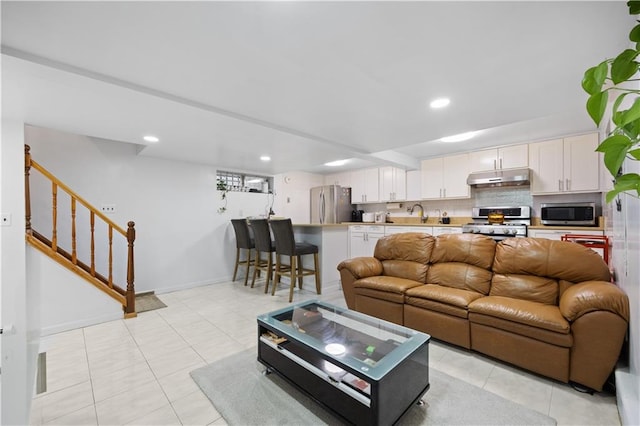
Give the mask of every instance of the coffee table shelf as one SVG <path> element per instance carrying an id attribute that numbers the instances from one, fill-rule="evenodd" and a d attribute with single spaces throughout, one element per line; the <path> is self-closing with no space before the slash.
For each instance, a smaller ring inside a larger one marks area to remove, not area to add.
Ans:
<path id="1" fill-rule="evenodd" d="M 318 301 L 310 301 L 258 316 L 258 360 L 267 367 L 267 372 L 274 371 L 334 413 L 353 424 L 393 424 L 429 390 L 428 347 L 430 336 L 423 333 L 362 314 Z"/>

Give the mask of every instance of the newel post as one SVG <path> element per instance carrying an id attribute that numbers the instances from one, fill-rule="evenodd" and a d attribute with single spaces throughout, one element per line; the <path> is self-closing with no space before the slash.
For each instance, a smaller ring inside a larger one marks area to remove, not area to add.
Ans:
<path id="1" fill-rule="evenodd" d="M 130 316 L 136 316 L 135 309 L 135 301 L 134 278 L 134 258 L 135 224 L 133 221 L 129 221 L 127 230 L 128 252 L 127 277 L 127 281 L 126 298 L 127 304 L 125 312 L 125 317 Z"/>
<path id="2" fill-rule="evenodd" d="M 25 156 L 25 214 L 26 232 L 31 234 L 31 219 L 30 196 L 30 191 L 29 178 L 30 174 L 31 162 L 30 146 L 25 144 L 24 150 Z"/>

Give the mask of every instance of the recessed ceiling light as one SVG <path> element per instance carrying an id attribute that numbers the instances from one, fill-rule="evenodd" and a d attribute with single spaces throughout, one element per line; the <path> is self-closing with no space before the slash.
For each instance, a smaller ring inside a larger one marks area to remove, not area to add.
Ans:
<path id="1" fill-rule="evenodd" d="M 434 100 L 430 103 L 430 107 L 434 109 L 444 108 L 450 104 L 450 100 L 447 98 L 439 98 Z"/>
<path id="2" fill-rule="evenodd" d="M 326 163 L 324 164 L 325 166 L 334 167 L 345 165 L 348 161 L 348 160 L 344 159 L 346 160 L 338 160 L 331 162 Z"/>
<path id="3" fill-rule="evenodd" d="M 159 141 L 159 138 L 155 136 L 149 135 L 145 136 L 143 138 L 146 142 L 155 143 Z"/>
<path id="4" fill-rule="evenodd" d="M 465 141 L 470 139 L 477 135 L 480 132 L 476 131 L 473 131 L 447 137 L 444 137 L 440 139 L 441 142 L 450 143 Z"/>
<path id="5" fill-rule="evenodd" d="M 266 155 L 264 155 L 260 157 L 260 160 L 266 162 L 271 160 L 271 157 Z"/>

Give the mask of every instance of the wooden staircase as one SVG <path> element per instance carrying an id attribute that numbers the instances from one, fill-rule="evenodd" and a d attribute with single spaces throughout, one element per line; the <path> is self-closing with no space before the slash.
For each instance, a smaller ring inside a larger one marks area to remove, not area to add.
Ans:
<path id="1" fill-rule="evenodd" d="M 134 275 L 134 255 L 135 225 L 133 221 L 128 222 L 126 231 L 78 195 L 47 170 L 31 158 L 30 147 L 25 144 L 25 182 L 26 240 L 29 244 L 90 283 L 112 298 L 118 301 L 122 306 L 125 318 L 136 317 L 135 304 Z M 31 212 L 30 175 L 32 170 L 38 171 L 51 183 L 52 217 L 51 231 L 47 236 L 31 228 Z M 58 193 L 59 189 L 67 194 L 71 201 L 70 212 L 71 248 L 63 248 L 58 245 Z M 114 259 L 113 247 L 114 238 L 126 238 L 127 250 L 126 288 L 121 287 L 114 283 L 113 271 Z M 107 271 L 101 273 L 96 270 L 96 221 L 103 222 L 107 229 L 108 259 Z M 88 253 L 78 253 L 77 246 L 77 240 L 78 230 L 83 235 L 90 234 L 90 248 Z M 76 217 L 78 208 L 87 210 L 89 214 L 89 229 L 77 229 Z M 80 260 L 83 256 L 87 257 Z"/>

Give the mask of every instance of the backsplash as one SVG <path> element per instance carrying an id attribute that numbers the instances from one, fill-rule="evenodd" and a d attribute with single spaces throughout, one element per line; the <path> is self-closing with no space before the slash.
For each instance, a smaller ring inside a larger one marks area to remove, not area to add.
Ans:
<path id="1" fill-rule="evenodd" d="M 533 206 L 533 198 L 530 192 L 530 187 L 526 186 L 521 187 L 487 188 L 476 188 L 472 189 L 472 199 L 475 199 L 474 203 L 474 207 L 511 206 Z"/>
<path id="2" fill-rule="evenodd" d="M 433 200 L 408 201 L 400 203 L 402 208 L 392 208 L 399 203 L 361 204 L 357 207 L 367 212 L 388 211 L 391 216 L 409 216 L 407 210 L 417 203 L 423 206 L 425 214 L 430 217 L 440 217 L 443 212 L 447 212 L 448 216 L 457 217 L 471 217 L 471 211 L 473 207 L 512 206 L 530 206 L 532 216 L 539 217 L 540 213 L 540 204 L 544 203 L 583 202 L 596 202 L 596 215 L 602 215 L 602 193 L 566 194 L 538 196 L 532 197 L 529 185 L 521 187 L 477 188 L 471 188 L 471 199 Z"/>

